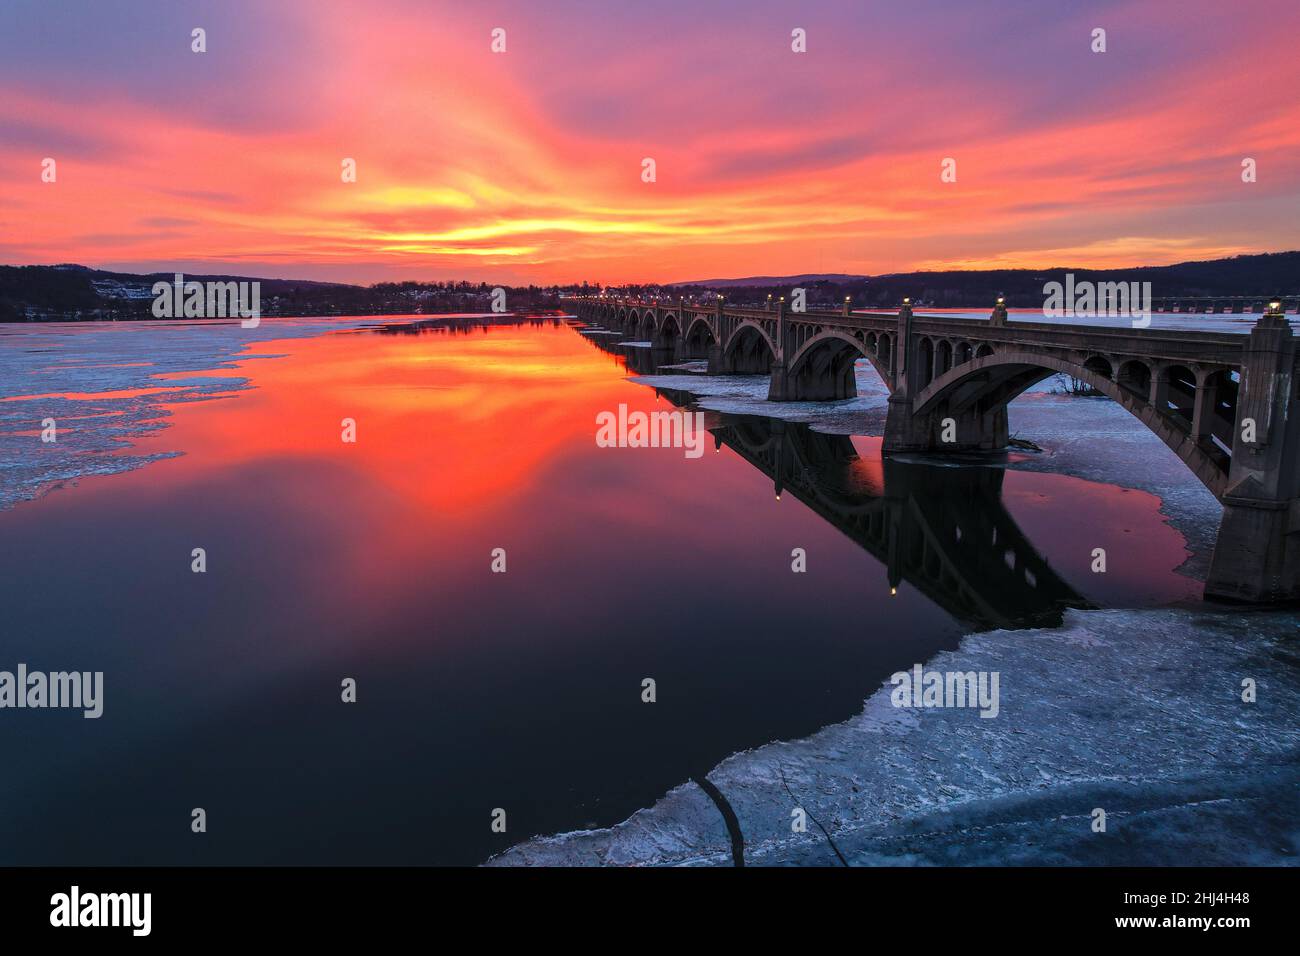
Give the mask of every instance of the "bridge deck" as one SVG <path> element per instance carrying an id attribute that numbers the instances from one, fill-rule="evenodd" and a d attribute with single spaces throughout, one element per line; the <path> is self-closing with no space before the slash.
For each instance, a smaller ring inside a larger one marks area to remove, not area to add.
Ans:
<path id="1" fill-rule="evenodd" d="M 1013 320 L 1004 325 L 995 325 L 984 319 L 916 314 L 912 318 L 913 335 L 1070 349 L 1076 351 L 1132 355 L 1143 354 L 1160 359 L 1238 366 L 1247 339 L 1243 333 L 1227 332 L 1118 327 L 1080 323 L 1060 323 Z M 786 326 L 813 325 L 828 328 L 894 333 L 898 329 L 898 313 L 854 311 L 847 315 L 836 311 L 811 310 L 803 312 L 785 312 Z M 716 308 L 622 301 L 613 303 L 617 308 L 638 309 L 658 308 L 666 314 L 681 311 L 683 324 L 697 317 L 716 316 Z M 733 319 L 771 322 L 779 316 L 775 310 L 723 307 L 723 315 Z"/>

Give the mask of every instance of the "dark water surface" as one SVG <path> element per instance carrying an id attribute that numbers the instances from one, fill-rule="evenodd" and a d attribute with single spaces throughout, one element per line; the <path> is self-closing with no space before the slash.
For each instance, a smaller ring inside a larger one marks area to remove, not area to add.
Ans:
<path id="1" fill-rule="evenodd" d="M 86 721 L 78 711 L 0 710 L 0 863 L 474 864 L 533 835 L 614 824 L 737 751 L 803 735 L 852 716 L 891 673 L 925 660 L 973 629 L 1053 619 L 1064 606 L 1152 606 L 1193 597 L 1197 585 L 1174 571 L 1187 555 L 1153 495 L 1053 474 L 881 462 L 878 437 L 834 437 L 770 419 L 709 414 L 707 451 L 597 448 L 595 415 L 618 408 L 667 410 L 686 397 L 635 385 L 612 358 L 562 321 L 470 326 L 457 322 L 256 342 L 224 370 L 196 370 L 193 377 L 240 376 L 252 387 L 163 405 L 171 425 L 137 437 L 131 454 L 182 453 L 121 474 L 93 476 L 0 513 L 0 669 L 104 671 L 104 717 Z M 10 429 L 38 454 L 43 403 L 7 383 L 30 426 Z M 46 331 L 65 353 L 76 354 L 76 331 Z M 1108 549 L 1108 574 L 1090 573 L 1092 547 Z M 208 833 L 190 832 L 192 808 L 207 810 Z M 808 573 L 791 573 L 791 549 L 806 549 Z M 340 701 L 340 681 L 356 679 L 358 703 Z M 191 549 L 206 549 L 207 573 L 191 573 Z M 341 419 L 356 419 L 357 443 L 340 441 Z M 508 833 L 490 831 L 493 808 L 506 809 Z M 490 572 L 492 549 L 506 549 L 507 573 Z M 656 680 L 658 702 L 642 703 L 641 681 Z M 27 394 L 53 394 L 59 386 L 45 379 Z M 149 336 L 135 334 L 142 360 L 149 360 Z M 21 332 L 0 347 L 23 348 Z"/>

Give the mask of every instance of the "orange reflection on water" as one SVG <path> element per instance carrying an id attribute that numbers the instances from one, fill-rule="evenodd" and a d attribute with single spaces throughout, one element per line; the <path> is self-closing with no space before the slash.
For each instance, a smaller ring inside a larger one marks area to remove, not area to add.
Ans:
<path id="1" fill-rule="evenodd" d="M 554 561 L 577 568 L 597 538 L 620 542 L 622 560 L 639 563 L 638 551 L 686 549 L 732 567 L 755 547 L 785 554 L 793 544 L 847 547 L 842 560 L 869 560 L 797 500 L 772 505 L 772 478 L 730 453 L 689 461 L 680 449 L 597 450 L 596 415 L 625 403 L 630 410 L 665 409 L 652 390 L 625 380 L 617 363 L 564 324 L 537 323 L 462 327 L 450 322 L 421 330 L 353 330 L 253 344 L 224 370 L 168 376 L 168 383 L 221 374 L 248 380 L 248 387 L 212 400 L 166 404 L 171 427 L 138 438 L 136 453 L 184 452 L 109 481 L 200 505 L 238 522 L 269 503 L 282 533 L 311 551 L 316 564 L 367 589 L 377 607 L 436 586 L 479 593 L 489 549 L 504 545 L 527 562 Z M 1177 600 L 1194 595 L 1195 583 L 1171 573 L 1187 556 L 1182 536 L 1162 518 L 1158 497 L 1079 479 L 1011 471 L 1005 477 L 1003 504 L 1022 522 L 1030 540 L 1077 589 L 1102 602 Z M 859 457 L 845 463 L 837 486 L 858 497 L 906 496 L 905 485 L 887 489 L 878 436 L 852 439 Z M 1095 576 L 1089 570 L 1093 537 L 1111 543 L 1112 574 Z M 355 442 L 343 441 L 346 422 L 355 422 Z"/>
<path id="2" fill-rule="evenodd" d="M 202 466 L 234 468 L 257 459 L 290 456 L 302 467 L 347 468 L 376 491 L 388 492 L 411 508 L 462 521 L 477 511 L 499 507 L 504 499 L 524 495 L 546 476 L 545 462 L 569 446 L 594 444 L 596 411 L 608 404 L 611 377 L 608 357 L 590 348 L 568 328 L 505 325 L 471 332 L 429 331 L 419 335 L 342 332 L 309 339 L 263 342 L 251 347 L 228 374 L 246 377 L 252 387 L 234 400 L 189 404 L 174 418 L 175 427 L 141 441 L 141 451 L 181 448 Z M 628 385 L 623 400 L 631 407 L 650 407 L 655 400 L 649 391 Z M 343 442 L 344 421 L 355 421 L 355 443 Z"/>
<path id="3" fill-rule="evenodd" d="M 86 392 L 62 392 L 27 394 L 5 397 L 0 397 L 0 402 L 23 402 L 54 399 L 80 401 L 92 401 L 133 398 L 164 394 L 177 391 L 178 387 L 147 388 Z"/>

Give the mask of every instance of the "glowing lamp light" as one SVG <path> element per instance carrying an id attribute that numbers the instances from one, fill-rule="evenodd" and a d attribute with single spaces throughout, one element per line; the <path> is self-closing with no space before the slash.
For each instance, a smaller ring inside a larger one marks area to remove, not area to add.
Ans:
<path id="1" fill-rule="evenodd" d="M 1281 300 L 1274 300 L 1269 303 L 1269 307 L 1270 311 L 1276 312 L 1280 311 L 1281 307 Z"/>
<path id="2" fill-rule="evenodd" d="M 910 304 L 910 297 L 905 297 L 903 300 L 903 304 L 906 305 Z"/>
<path id="3" fill-rule="evenodd" d="M 1004 302 L 1004 297 L 999 296 L 997 299 L 997 304 L 1001 306 Z"/>
<path id="4" fill-rule="evenodd" d="M 896 587 L 891 587 L 890 590 L 890 595 L 894 597 L 897 593 L 897 591 Z"/>

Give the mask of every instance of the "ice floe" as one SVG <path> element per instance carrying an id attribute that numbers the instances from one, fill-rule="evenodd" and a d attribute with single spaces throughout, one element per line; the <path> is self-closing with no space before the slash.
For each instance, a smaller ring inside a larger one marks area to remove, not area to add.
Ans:
<path id="1" fill-rule="evenodd" d="M 131 438 L 166 427 L 169 414 L 163 405 L 215 399 L 247 387 L 247 380 L 235 373 L 225 377 L 219 372 L 253 356 L 242 354 L 250 344 L 394 322 L 391 316 L 338 319 L 264 319 L 256 329 L 243 329 L 238 320 L 201 322 L 40 323 L 0 325 L 0 510 L 82 477 L 121 473 L 179 453 L 131 454 Z M 42 421 L 55 419 L 57 441 L 41 442 Z M 274 355 L 258 354 L 257 359 L 274 359 Z"/>

